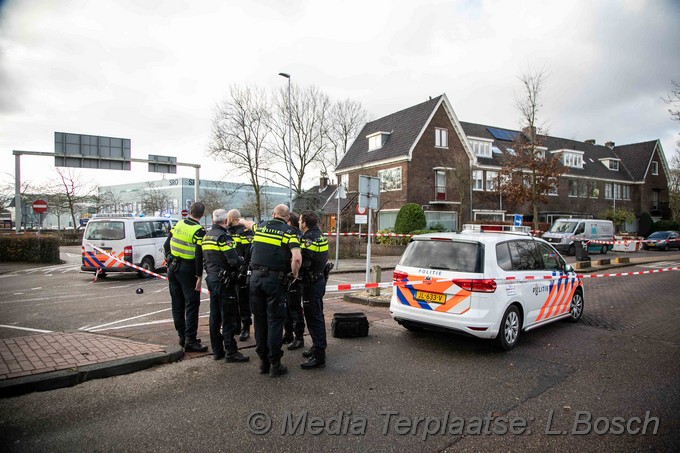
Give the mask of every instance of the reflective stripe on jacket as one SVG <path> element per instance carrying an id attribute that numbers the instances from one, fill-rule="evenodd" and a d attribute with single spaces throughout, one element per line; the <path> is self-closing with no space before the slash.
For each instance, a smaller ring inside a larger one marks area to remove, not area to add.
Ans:
<path id="1" fill-rule="evenodd" d="M 286 224 L 282 219 L 274 219 L 253 227 L 254 235 L 251 247 L 251 265 L 263 266 L 276 271 L 290 272 L 291 250 L 300 246 L 297 236 L 294 228 Z"/>
<path id="2" fill-rule="evenodd" d="M 188 260 L 194 260 L 196 257 L 196 247 L 201 245 L 202 238 L 196 234 L 204 228 L 200 224 L 192 222 L 190 223 L 183 219 L 176 223 L 172 230 L 172 236 L 170 239 L 170 251 L 173 256 Z"/>

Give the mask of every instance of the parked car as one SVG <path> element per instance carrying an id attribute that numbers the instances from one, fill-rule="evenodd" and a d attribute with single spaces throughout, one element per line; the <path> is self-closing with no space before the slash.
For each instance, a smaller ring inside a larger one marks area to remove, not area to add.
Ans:
<path id="1" fill-rule="evenodd" d="M 582 240 L 588 242 L 588 251 L 605 254 L 613 248 L 615 230 L 612 220 L 582 219 L 568 219 L 558 219 L 552 226 L 549 231 L 543 234 L 542 238 L 551 243 L 557 250 L 571 256 L 575 256 L 575 240 Z"/>
<path id="2" fill-rule="evenodd" d="M 476 231 L 465 231 L 458 233 L 434 233 L 413 237 L 407 247 L 394 271 L 393 278 L 396 283 L 390 305 L 391 317 L 408 330 L 444 330 L 487 339 L 494 339 L 502 349 L 509 350 L 516 346 L 520 333 L 559 320 L 579 321 L 584 311 L 584 290 L 582 281 L 554 247 L 546 241 L 531 236 L 527 233 Z"/>
<path id="3" fill-rule="evenodd" d="M 646 250 L 654 249 L 659 250 L 666 251 L 672 248 L 680 249 L 680 233 L 676 231 L 657 231 L 648 236 L 642 244 L 643 249 Z"/>

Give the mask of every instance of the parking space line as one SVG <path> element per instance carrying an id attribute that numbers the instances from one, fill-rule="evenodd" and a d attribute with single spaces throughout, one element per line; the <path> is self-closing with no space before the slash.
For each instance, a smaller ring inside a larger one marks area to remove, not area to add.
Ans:
<path id="1" fill-rule="evenodd" d="M 136 316 L 119 320 L 104 324 L 92 327 L 86 330 L 94 331 L 97 329 L 102 330 L 101 328 L 115 324 L 132 320 L 148 316 L 166 311 L 172 310 L 171 308 L 168 308 Z M 85 330 L 81 328 L 80 330 Z"/>
<path id="2" fill-rule="evenodd" d="M 20 330 L 35 332 L 40 333 L 50 333 L 53 331 L 38 329 L 23 327 L 14 326 L 8 325 L 4 325 L 0 324 L 0 328 L 6 328 Z"/>
<path id="3" fill-rule="evenodd" d="M 88 329 L 89 332 L 98 332 L 112 330 L 116 330 L 135 327 L 140 327 L 159 324 L 166 323 L 172 323 L 174 319 L 170 318 L 171 319 L 166 319 L 146 322 L 142 323 L 138 323 L 112 327 L 104 328 L 96 328 L 96 330 Z M 200 315 L 199 318 L 204 318 L 209 317 L 209 313 L 205 313 L 207 314 Z"/>

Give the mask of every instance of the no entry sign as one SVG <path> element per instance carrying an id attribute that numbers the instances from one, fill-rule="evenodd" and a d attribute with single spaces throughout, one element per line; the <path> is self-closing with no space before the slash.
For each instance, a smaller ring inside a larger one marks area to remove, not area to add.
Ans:
<path id="1" fill-rule="evenodd" d="M 181 216 L 184 217 L 186 217 L 188 214 L 189 213 L 188 210 L 184 209 L 181 212 Z"/>
<path id="2" fill-rule="evenodd" d="M 32 208 L 35 213 L 41 214 L 46 212 L 48 207 L 47 202 L 43 200 L 35 200 L 32 205 Z"/>

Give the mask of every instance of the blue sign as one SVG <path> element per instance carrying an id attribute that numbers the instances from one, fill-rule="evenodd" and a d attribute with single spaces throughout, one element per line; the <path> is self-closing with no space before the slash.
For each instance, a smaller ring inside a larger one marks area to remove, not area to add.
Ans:
<path id="1" fill-rule="evenodd" d="M 522 224 L 523 220 L 523 216 L 519 214 L 515 214 L 514 217 L 514 226 L 518 227 L 523 225 Z"/>

